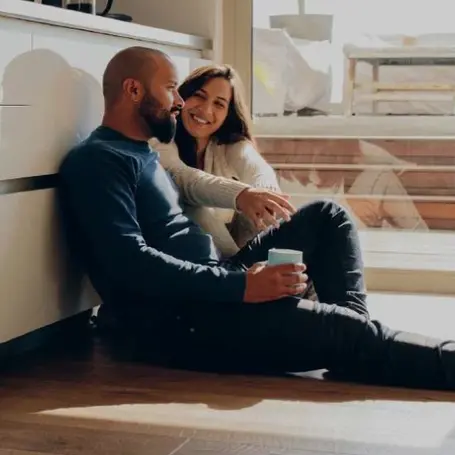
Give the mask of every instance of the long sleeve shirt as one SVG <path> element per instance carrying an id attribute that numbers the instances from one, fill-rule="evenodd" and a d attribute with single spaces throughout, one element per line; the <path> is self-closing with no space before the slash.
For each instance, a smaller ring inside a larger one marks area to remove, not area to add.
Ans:
<path id="1" fill-rule="evenodd" d="M 148 142 L 132 140 L 109 128 L 101 126 L 67 155 L 60 168 L 60 195 L 71 246 L 79 249 L 79 254 L 95 288 L 105 303 L 111 302 L 117 305 L 127 305 L 129 300 L 152 305 L 154 301 L 185 299 L 192 300 L 201 299 L 215 302 L 241 302 L 245 291 L 246 275 L 244 271 L 230 271 L 222 266 L 211 236 L 184 215 L 176 186 L 160 163 L 156 152 L 151 151 Z"/>
<path id="2" fill-rule="evenodd" d="M 231 256 L 239 251 L 240 247 L 259 232 L 241 213 L 236 213 L 235 199 L 242 190 L 249 187 L 267 188 L 280 193 L 280 189 L 275 172 L 272 168 L 249 141 L 240 141 L 236 143 L 227 145 L 219 145 L 212 141 L 208 145 L 204 157 L 204 166 L 202 170 L 196 169 L 186 165 L 179 157 L 176 143 L 164 144 L 152 139 L 151 146 L 160 153 L 160 161 L 163 165 L 173 176 L 183 195 L 186 203 L 191 207 L 187 208 L 187 213 L 212 235 L 216 245 L 224 256 Z M 229 223 L 233 223 L 232 228 L 227 227 Z"/>

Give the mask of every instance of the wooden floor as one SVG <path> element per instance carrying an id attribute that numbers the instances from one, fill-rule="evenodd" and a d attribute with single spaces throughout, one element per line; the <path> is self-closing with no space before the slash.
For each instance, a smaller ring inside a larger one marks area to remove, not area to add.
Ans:
<path id="1" fill-rule="evenodd" d="M 0 454 L 23 455 L 129 454 L 134 455 L 209 455 L 213 454 L 260 455 L 302 455 L 455 454 L 455 393 L 384 388 L 333 382 L 322 379 L 319 373 L 289 378 L 229 376 L 164 369 L 152 366 L 110 361 L 100 345 L 89 345 L 77 350 L 62 348 L 55 353 L 42 356 L 0 374 Z M 390 325 L 446 337 L 455 337 L 455 303 L 452 298 L 378 294 L 371 297 L 372 316 L 382 318 Z"/>

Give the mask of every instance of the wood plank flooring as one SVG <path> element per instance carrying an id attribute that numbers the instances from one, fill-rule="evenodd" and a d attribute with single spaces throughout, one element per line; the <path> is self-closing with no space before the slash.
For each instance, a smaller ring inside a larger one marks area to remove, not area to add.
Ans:
<path id="1" fill-rule="evenodd" d="M 56 455 L 103 454 L 202 455 L 222 454 L 249 455 L 383 455 L 447 455 L 455 453 L 455 393 L 375 387 L 322 380 L 320 372 L 290 377 L 269 377 L 213 374 L 167 369 L 149 365 L 112 361 L 100 344 L 89 344 L 76 349 L 64 346 L 52 353 L 35 357 L 0 374 L 0 455 Z M 377 294 L 371 298 L 372 313 L 391 325 L 435 335 L 455 337 L 455 305 L 451 298 L 422 296 Z"/>

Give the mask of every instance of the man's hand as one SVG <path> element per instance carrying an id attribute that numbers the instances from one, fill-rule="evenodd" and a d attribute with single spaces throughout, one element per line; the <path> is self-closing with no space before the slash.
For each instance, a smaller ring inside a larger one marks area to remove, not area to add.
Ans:
<path id="1" fill-rule="evenodd" d="M 247 272 L 246 287 L 244 297 L 244 302 L 249 303 L 259 303 L 278 299 L 303 293 L 307 287 L 308 276 L 303 273 L 306 269 L 305 264 L 284 264 L 269 266 L 265 263 L 256 263 Z"/>
<path id="2" fill-rule="evenodd" d="M 296 211 L 292 204 L 289 203 L 288 196 L 277 193 L 269 190 L 258 188 L 247 188 L 240 193 L 237 197 L 236 204 L 238 209 L 253 222 L 257 229 L 264 229 L 271 225 L 278 225 L 278 219 L 289 220 L 291 215 Z"/>

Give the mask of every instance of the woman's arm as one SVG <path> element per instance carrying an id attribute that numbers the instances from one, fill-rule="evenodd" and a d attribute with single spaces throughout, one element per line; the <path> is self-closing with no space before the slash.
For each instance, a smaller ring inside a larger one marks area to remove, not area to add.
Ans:
<path id="1" fill-rule="evenodd" d="M 270 189 L 271 191 L 281 192 L 276 174 L 274 170 L 260 154 L 251 142 L 247 141 L 243 141 L 230 146 L 226 151 L 226 158 L 231 167 L 235 170 L 241 182 L 246 183 L 254 187 Z M 229 228 L 232 236 L 239 247 L 242 247 L 251 239 L 261 232 L 252 222 L 252 221 L 241 213 L 236 212 Z"/>
<path id="2" fill-rule="evenodd" d="M 180 190 L 185 202 L 189 205 L 236 209 L 236 200 L 238 195 L 245 189 L 250 187 L 249 184 L 236 181 L 227 178 L 215 176 L 211 174 L 191 167 L 182 162 L 179 156 L 177 148 L 174 143 L 168 144 L 163 144 L 157 141 L 153 141 L 150 145 L 156 151 L 160 154 L 160 161 L 164 168 L 170 173 Z"/>
<path id="3" fill-rule="evenodd" d="M 226 158 L 231 167 L 235 170 L 239 177 L 240 181 L 253 187 L 266 188 L 277 192 L 281 192 L 278 182 L 277 176 L 274 170 L 268 162 L 261 156 L 259 152 L 251 142 L 247 141 L 242 141 L 227 147 Z"/>

